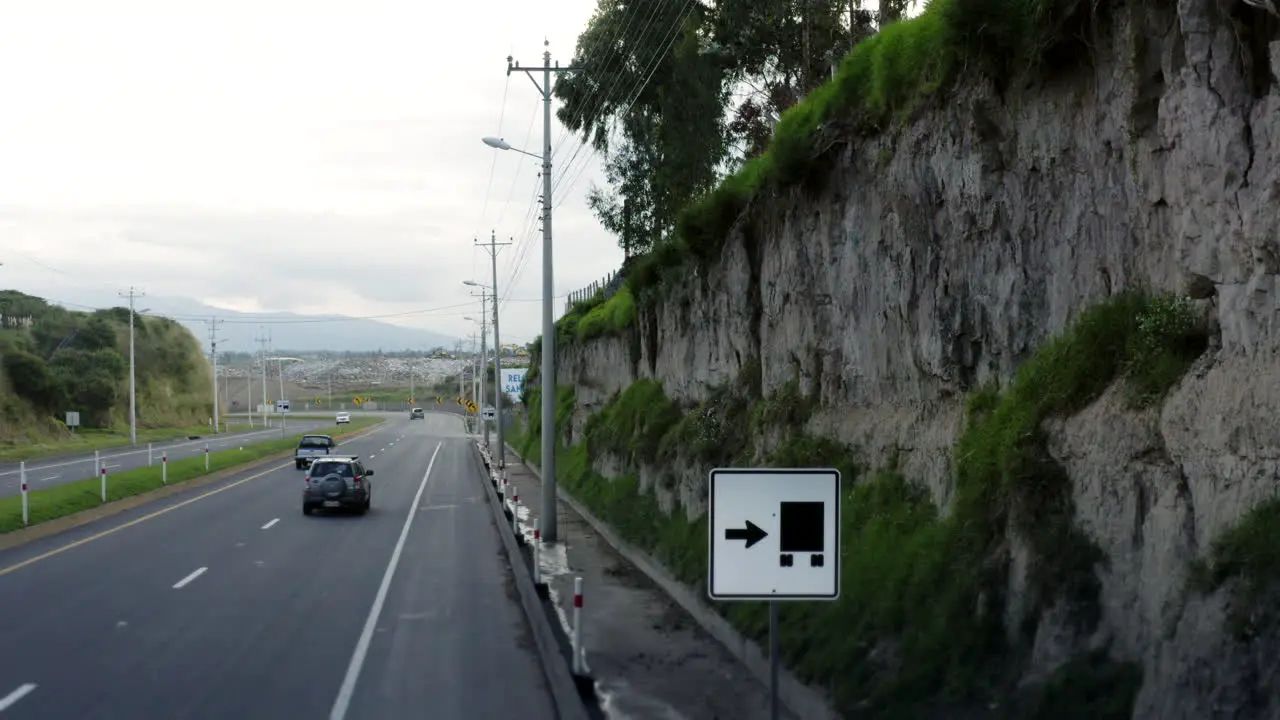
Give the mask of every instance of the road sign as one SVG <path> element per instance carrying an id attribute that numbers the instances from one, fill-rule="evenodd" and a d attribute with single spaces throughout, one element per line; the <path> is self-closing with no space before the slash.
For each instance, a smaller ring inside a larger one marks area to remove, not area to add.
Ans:
<path id="1" fill-rule="evenodd" d="M 314 404 L 319 405 L 323 402 L 321 397 L 317 396 L 314 401 Z"/>
<path id="2" fill-rule="evenodd" d="M 281 413 L 291 413 L 291 404 L 289 400 L 277 400 L 275 403 L 275 411 Z"/>
<path id="3" fill-rule="evenodd" d="M 496 416 L 496 412 L 494 406 L 486 406 L 483 410 L 482 415 L 483 419 L 488 420 L 493 420 Z"/>
<path id="4" fill-rule="evenodd" d="M 443 404 L 443 398 L 438 396 L 437 398 L 436 396 L 436 404 L 438 405 Z"/>
<path id="5" fill-rule="evenodd" d="M 363 402 L 362 398 L 361 398 L 357 396 L 353 398 L 353 402 L 356 406 L 360 406 Z"/>
<path id="6" fill-rule="evenodd" d="M 456 398 L 456 403 L 461 406 L 465 406 L 464 399 L 460 396 Z"/>
<path id="7" fill-rule="evenodd" d="M 412 404 L 415 401 L 413 396 L 409 396 L 407 400 L 407 402 Z"/>
<path id="8" fill-rule="evenodd" d="M 840 592 L 840 522 L 841 474 L 836 469 L 713 469 L 709 475 L 709 536 L 708 594 L 712 600 L 837 600 Z"/>
<path id="9" fill-rule="evenodd" d="M 66 416 L 65 423 L 68 428 L 76 428 L 80 426 L 80 413 L 77 411 L 67 411 Z"/>

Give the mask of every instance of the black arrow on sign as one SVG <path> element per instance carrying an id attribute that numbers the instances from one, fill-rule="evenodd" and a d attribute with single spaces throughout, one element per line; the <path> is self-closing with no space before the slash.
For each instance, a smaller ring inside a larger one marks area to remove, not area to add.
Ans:
<path id="1" fill-rule="evenodd" d="M 769 534 L 749 520 L 745 522 L 745 528 L 739 529 L 726 529 L 724 536 L 726 540 L 746 540 L 745 548 L 749 548 L 763 539 Z"/>

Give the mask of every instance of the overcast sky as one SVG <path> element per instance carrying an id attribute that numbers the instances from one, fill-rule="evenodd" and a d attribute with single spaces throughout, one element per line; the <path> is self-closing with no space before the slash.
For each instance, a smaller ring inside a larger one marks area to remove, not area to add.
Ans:
<path id="1" fill-rule="evenodd" d="M 511 300 L 501 308 L 505 339 L 525 342 L 540 333 L 541 241 L 530 212 L 539 184 L 535 159 L 483 146 L 480 136 L 497 135 L 537 153 L 541 137 L 539 94 L 524 74 L 505 75 L 507 54 L 536 65 L 548 38 L 554 58 L 566 65 L 596 1 L 429 3 L 418 0 L 39 0 L 0 0 L 0 272 L 0 285 L 62 300 L 106 296 L 134 284 L 153 296 L 181 296 L 232 310 L 373 315 L 456 305 L 470 298 L 462 279 L 489 280 L 488 256 L 471 245 L 495 228 L 500 240 L 516 240 L 499 254 L 499 282 Z M 585 148 L 565 167 L 578 143 L 552 121 L 557 147 L 555 233 L 557 296 L 578 288 L 617 268 L 622 252 L 588 212 L 584 198 L 592 181 L 600 182 L 599 160 Z M 456 307 L 434 314 L 397 318 L 395 322 L 466 336 L 473 328 Z"/>

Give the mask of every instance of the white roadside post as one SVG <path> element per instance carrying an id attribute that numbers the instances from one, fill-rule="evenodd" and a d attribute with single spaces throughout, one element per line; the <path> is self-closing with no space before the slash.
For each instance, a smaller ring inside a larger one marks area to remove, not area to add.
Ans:
<path id="1" fill-rule="evenodd" d="M 204 459 L 205 471 L 208 472 L 210 468 L 210 451 L 209 444 L 206 442 L 204 449 Z"/>
<path id="2" fill-rule="evenodd" d="M 581 633 L 583 600 L 583 577 L 574 577 L 574 593 L 572 615 L 572 633 L 571 637 L 572 655 L 572 671 L 574 675 L 580 676 L 584 675 L 583 648 Z"/>
<path id="3" fill-rule="evenodd" d="M 519 519 L 519 506 L 520 504 L 518 491 L 518 487 L 513 485 L 512 505 L 512 528 L 514 534 L 518 540 L 522 539 L 520 530 Z"/>
<path id="4" fill-rule="evenodd" d="M 153 466 L 153 443 L 148 442 L 148 466 Z"/>
<path id="5" fill-rule="evenodd" d="M 167 453 L 162 455 L 162 484 L 167 484 Z"/>
<path id="6" fill-rule="evenodd" d="M 533 541 L 531 551 L 532 563 L 532 578 L 536 588 L 542 584 L 540 566 L 540 541 L 539 520 L 534 517 L 533 524 Z"/>
<path id="7" fill-rule="evenodd" d="M 103 503 L 107 503 L 108 472 L 105 465 L 102 465 L 100 469 L 101 483 L 101 498 Z"/>
<path id="8" fill-rule="evenodd" d="M 779 469 L 711 469 L 708 486 L 709 551 L 707 585 L 708 597 L 714 601 L 767 601 L 769 610 L 770 716 L 773 720 L 780 718 L 779 677 L 780 664 L 779 601 L 837 601 L 840 594 L 842 545 L 840 532 L 842 495 L 840 470 L 827 468 Z"/>
<path id="9" fill-rule="evenodd" d="M 20 463 L 20 478 L 21 500 L 23 524 L 25 526 L 29 524 L 29 510 L 28 487 L 25 466 L 25 460 Z"/>

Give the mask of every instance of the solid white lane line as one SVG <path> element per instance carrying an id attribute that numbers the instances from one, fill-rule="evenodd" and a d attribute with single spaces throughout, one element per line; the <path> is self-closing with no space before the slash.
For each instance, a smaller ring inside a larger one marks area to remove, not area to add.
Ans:
<path id="1" fill-rule="evenodd" d="M 33 683 L 24 683 L 0 700 L 0 711 L 3 711 L 11 707 L 28 694 L 36 689 L 37 685 Z"/>
<path id="2" fill-rule="evenodd" d="M 61 477 L 61 475 L 53 475 L 55 476 L 51 476 L 39 479 L 40 483 L 41 482 L 57 479 Z"/>
<path id="3" fill-rule="evenodd" d="M 205 572 L 207 571 L 208 567 L 201 567 L 184 578 L 172 586 L 175 589 L 181 589 L 193 581 Z"/>
<path id="4" fill-rule="evenodd" d="M 279 517 L 271 520 L 261 527 L 262 530 L 266 530 L 270 528 L 274 525 L 279 522 Z"/>
<path id="5" fill-rule="evenodd" d="M 417 510 L 439 451 L 443 443 L 439 442 L 433 452 L 426 470 L 410 506 L 400 536 L 393 550 L 365 624 L 354 651 L 338 695 L 330 714 L 330 720 L 344 720 L 349 706 L 379 618 L 407 538 L 417 514 Z"/>

